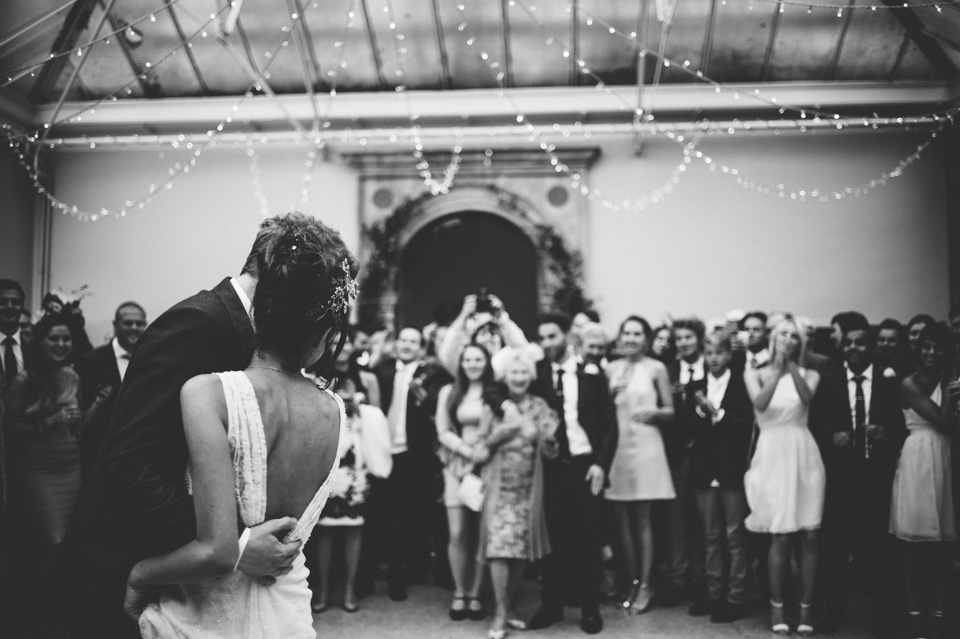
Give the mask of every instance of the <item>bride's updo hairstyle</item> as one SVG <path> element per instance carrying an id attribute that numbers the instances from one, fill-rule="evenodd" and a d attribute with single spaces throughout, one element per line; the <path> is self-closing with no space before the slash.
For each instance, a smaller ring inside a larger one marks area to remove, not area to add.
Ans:
<path id="1" fill-rule="evenodd" d="M 257 282 L 253 302 L 254 321 L 256 328 L 256 347 L 275 351 L 283 360 L 293 365 L 305 366 L 313 363 L 301 361 L 305 348 L 320 337 L 329 341 L 323 360 L 332 362 L 340 345 L 332 342 L 347 324 L 351 301 L 356 296 L 357 286 L 354 281 L 359 265 L 342 241 L 339 233 L 316 219 L 300 213 L 290 213 L 263 221 L 254 246 Z"/>

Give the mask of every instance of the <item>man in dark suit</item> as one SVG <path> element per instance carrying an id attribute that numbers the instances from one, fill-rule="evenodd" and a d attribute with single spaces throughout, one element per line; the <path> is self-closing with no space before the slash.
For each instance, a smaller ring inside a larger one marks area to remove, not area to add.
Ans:
<path id="1" fill-rule="evenodd" d="M 571 355 L 568 343 L 570 319 L 557 313 L 541 316 L 538 323 L 538 338 L 546 357 L 537 364 L 537 377 L 530 391 L 544 398 L 559 415 L 560 423 L 556 436 L 560 452 L 557 459 L 545 463 L 545 507 L 552 552 L 543 559 L 541 605 L 528 625 L 531 630 L 545 628 L 562 619 L 564 606 L 569 598 L 577 598 L 581 607 L 581 629 L 588 634 L 597 634 L 604 628 L 599 608 L 602 567 L 602 524 L 604 513 L 600 494 L 607 480 L 616 449 L 618 434 L 615 410 L 606 375 L 594 364 L 584 365 Z"/>
<path id="2" fill-rule="evenodd" d="M 122 610 L 130 568 L 141 559 L 169 552 L 196 538 L 194 507 L 184 481 L 188 458 L 179 397 L 184 382 L 199 374 L 243 369 L 250 363 L 254 331 L 251 307 L 257 280 L 257 261 L 281 224 L 297 224 L 305 232 L 318 233 L 327 238 L 332 249 L 347 252 L 338 234 L 316 220 L 298 213 L 265 220 L 239 277 L 223 279 L 212 291 L 203 290 L 160 315 L 141 336 L 117 397 L 116 406 L 94 467 L 83 489 L 47 587 L 44 637 L 90 639 L 140 637 L 139 629 Z M 274 535 L 295 525 L 292 518 L 269 521 L 237 534 L 241 553 L 237 568 L 249 576 L 267 580 L 288 569 L 299 550 L 299 543 L 281 544 Z"/>
<path id="3" fill-rule="evenodd" d="M 81 380 L 82 408 L 85 414 L 85 421 L 80 437 L 80 455 L 81 475 L 84 481 L 89 476 L 104 438 L 116 401 L 117 393 L 130 362 L 135 345 L 147 326 L 145 309 L 134 301 L 123 302 L 116 310 L 113 323 L 115 336 L 107 343 L 80 357 L 74 366 Z"/>
<path id="4" fill-rule="evenodd" d="M 675 423 L 664 430 L 664 440 L 676 497 L 665 504 L 669 512 L 669 583 L 662 589 L 661 602 L 665 606 L 676 605 L 686 597 L 692 602 L 688 611 L 693 616 L 710 615 L 704 566 L 705 548 L 702 525 L 690 479 L 690 453 L 693 441 L 693 430 L 699 418 L 696 414 L 695 390 L 706 384 L 707 369 L 703 352 L 705 326 L 701 320 L 692 317 L 677 320 L 673 326 L 674 341 L 679 358 L 668 365 L 668 374 L 674 390 Z"/>
<path id="5" fill-rule="evenodd" d="M 390 529 L 386 541 L 388 560 L 388 594 L 393 601 L 401 601 L 407 599 L 407 585 L 412 577 L 422 576 L 428 568 L 426 564 L 432 546 L 426 522 L 430 521 L 441 464 L 436 454 L 437 436 L 434 418 L 439 389 L 451 381 L 449 374 L 438 364 L 426 363 L 421 359 L 423 352 L 423 338 L 418 328 L 406 327 L 399 332 L 395 344 L 396 356 L 383 359 L 375 369 L 381 389 L 381 404 L 391 429 L 393 461 L 391 474 L 384 484 L 385 505 L 390 517 L 385 523 Z"/>
<path id="6" fill-rule="evenodd" d="M 899 397 L 899 379 L 873 364 L 869 325 L 865 317 L 848 313 L 840 344 L 844 360 L 843 368 L 830 372 L 822 378 L 811 407 L 810 424 L 821 450 L 827 473 L 827 482 L 820 551 L 820 592 L 825 601 L 824 617 L 817 629 L 826 632 L 838 629 L 845 620 L 852 568 L 861 572 L 873 600 L 877 637 L 890 637 L 895 629 L 894 619 L 896 587 L 892 569 L 895 565 L 892 541 L 888 532 L 892 484 L 896 461 L 906 433 Z"/>

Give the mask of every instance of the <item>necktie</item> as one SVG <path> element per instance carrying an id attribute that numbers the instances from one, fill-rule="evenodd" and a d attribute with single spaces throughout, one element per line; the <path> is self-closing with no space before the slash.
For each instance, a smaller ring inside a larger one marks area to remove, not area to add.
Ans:
<path id="1" fill-rule="evenodd" d="M 862 375 L 855 375 L 853 379 L 856 385 L 855 394 L 854 423 L 855 421 L 854 438 L 855 450 L 864 450 L 866 455 L 869 456 L 866 445 L 866 435 L 865 431 L 866 417 L 865 397 L 863 389 L 863 383 L 866 378 Z"/>
<path id="2" fill-rule="evenodd" d="M 7 336 L 2 343 L 5 348 L 3 359 L 4 375 L 5 382 L 8 387 L 12 383 L 18 372 L 17 358 L 14 352 L 14 347 L 17 341 L 11 336 Z"/>
<path id="3" fill-rule="evenodd" d="M 759 364 L 758 359 L 756 355 L 752 355 L 751 360 L 751 367 L 753 368 L 757 368 Z"/>
<path id="4" fill-rule="evenodd" d="M 556 437 L 559 447 L 559 459 L 564 460 L 569 460 L 571 456 L 569 446 L 569 441 L 567 436 L 565 418 L 565 404 L 563 378 L 563 369 L 558 369 L 555 388 L 557 399 L 559 422 Z"/>

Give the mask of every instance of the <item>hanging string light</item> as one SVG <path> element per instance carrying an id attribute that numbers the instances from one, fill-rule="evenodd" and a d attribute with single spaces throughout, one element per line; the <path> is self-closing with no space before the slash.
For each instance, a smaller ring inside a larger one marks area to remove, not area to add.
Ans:
<path id="1" fill-rule="evenodd" d="M 940 12 L 943 6 L 960 6 L 960 0 L 942 0 L 938 2 L 926 2 L 922 3 L 904 2 L 896 5 L 878 4 L 861 5 L 837 4 L 814 2 L 805 2 L 798 0 L 751 0 L 751 9 L 753 2 L 761 2 L 767 4 L 787 5 L 810 9 L 824 9 L 840 12 L 837 17 L 842 17 L 842 10 L 869 10 L 873 11 L 881 10 L 923 9 L 932 8 Z"/>
<path id="2" fill-rule="evenodd" d="M 124 35 L 128 30 L 140 32 L 132 29 L 141 23 L 148 21 L 156 22 L 155 12 L 150 12 L 135 20 L 128 22 L 121 21 L 117 23 L 122 25 L 117 29 L 95 39 L 77 48 L 57 53 L 50 53 L 42 60 L 0 73 L 0 77 L 6 78 L 1 86 L 6 87 L 28 74 L 32 75 L 35 70 L 45 65 L 52 60 L 69 56 L 74 54 L 81 56 L 89 49 L 98 44 L 108 42 L 113 36 Z M 166 6 L 172 6 L 177 4 L 182 0 L 166 0 Z"/>

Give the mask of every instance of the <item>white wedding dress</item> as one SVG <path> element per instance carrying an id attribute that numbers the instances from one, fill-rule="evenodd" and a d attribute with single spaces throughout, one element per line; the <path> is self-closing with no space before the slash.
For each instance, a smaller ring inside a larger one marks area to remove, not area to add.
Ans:
<path id="1" fill-rule="evenodd" d="M 293 562 L 293 569 L 269 586 L 263 586 L 238 571 L 204 583 L 177 586 L 166 590 L 158 603 L 149 605 L 140 617 L 139 624 L 142 637 L 146 639 L 310 639 L 316 637 L 310 608 L 311 594 L 307 584 L 308 571 L 302 550 Z M 243 371 L 218 373 L 223 385 L 228 413 L 228 439 L 234 462 L 236 495 L 242 521 L 247 528 L 262 523 L 266 515 L 267 450 L 262 419 L 253 386 Z M 300 540 L 305 544 L 317 521 L 329 494 L 332 470 L 284 541 Z M 341 426 L 346 418 L 342 401 L 335 393 L 325 390 L 339 405 Z M 339 453 L 331 469 L 339 467 Z"/>

